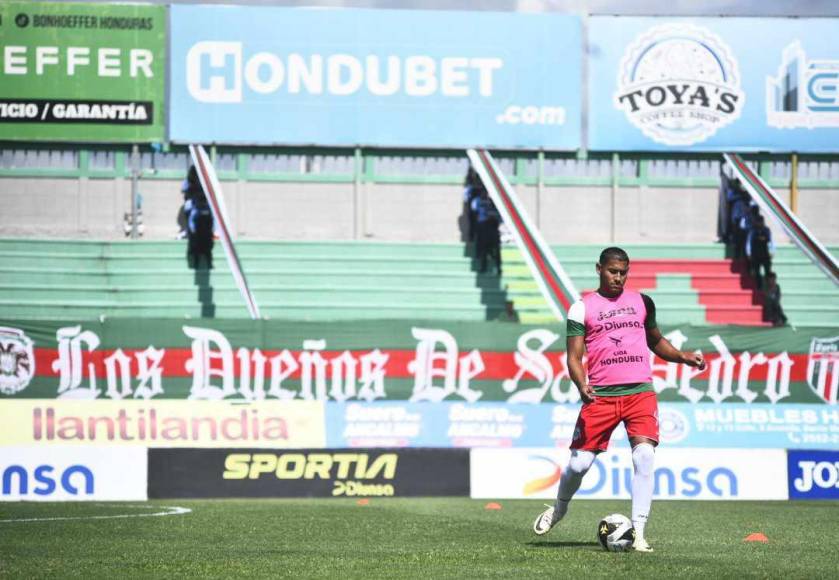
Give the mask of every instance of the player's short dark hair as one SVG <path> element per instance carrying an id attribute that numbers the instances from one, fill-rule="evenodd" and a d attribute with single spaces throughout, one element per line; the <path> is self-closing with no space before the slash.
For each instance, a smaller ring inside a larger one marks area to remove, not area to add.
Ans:
<path id="1" fill-rule="evenodd" d="M 607 247 L 601 253 L 599 259 L 599 265 L 605 265 L 610 260 L 620 261 L 629 263 L 629 256 L 624 250 L 618 247 Z"/>

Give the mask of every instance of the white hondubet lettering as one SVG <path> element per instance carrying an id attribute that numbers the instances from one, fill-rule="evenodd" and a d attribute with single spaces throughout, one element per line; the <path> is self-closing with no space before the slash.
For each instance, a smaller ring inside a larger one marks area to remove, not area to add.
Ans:
<path id="1" fill-rule="evenodd" d="M 212 400 L 223 399 L 235 394 L 233 354 L 231 346 L 223 333 L 210 329 L 196 327 L 182 326 L 183 331 L 192 341 L 191 348 L 192 356 L 185 364 L 185 369 L 192 373 L 193 379 L 189 399 L 208 399 Z M 221 380 L 221 384 L 215 384 L 211 382 L 214 377 Z"/>
<path id="2" fill-rule="evenodd" d="M 405 62 L 405 91 L 408 96 L 429 96 L 433 94 L 437 91 L 438 84 L 436 70 L 436 62 L 433 58 L 426 56 L 413 56 L 407 58 Z"/>
<path id="3" fill-rule="evenodd" d="M 508 402 L 525 403 L 537 403 L 542 401 L 546 393 L 551 387 L 554 380 L 553 366 L 544 352 L 559 339 L 559 335 L 545 329 L 535 329 L 522 334 L 517 341 L 517 351 L 514 355 L 514 360 L 518 368 L 515 377 L 502 381 L 502 387 L 505 392 L 514 394 L 509 397 Z M 531 376 L 540 383 L 539 387 L 526 389 L 516 392 L 519 382 L 527 375 Z M 529 343 L 536 340 L 537 345 L 533 349 Z"/>
<path id="4" fill-rule="evenodd" d="M 371 94 L 378 96 L 389 96 L 395 94 L 399 91 L 401 82 L 400 76 L 401 72 L 401 62 L 399 58 L 394 56 L 387 57 L 387 71 L 385 74 L 385 80 L 381 80 L 381 67 L 379 63 L 379 58 L 371 55 L 366 58 L 367 70 L 367 87 Z"/>
<path id="5" fill-rule="evenodd" d="M 275 55 L 263 52 L 255 55 L 248 61 L 245 67 L 245 79 L 250 88 L 256 92 L 262 94 L 268 94 L 274 92 L 283 84 L 285 76 L 285 70 L 282 61 Z"/>
<path id="6" fill-rule="evenodd" d="M 492 96 L 494 91 L 493 76 L 495 71 L 503 68 L 503 60 L 499 58 L 472 58 L 470 61 L 470 66 L 478 70 L 478 78 L 479 92 L 480 96 L 487 97 Z"/>
<path id="7" fill-rule="evenodd" d="M 441 59 L 441 91 L 444 96 L 461 97 L 469 96 L 468 74 L 467 70 L 469 63 L 468 58 L 449 57 Z"/>
<path id="8" fill-rule="evenodd" d="M 134 392 L 134 398 L 150 399 L 157 395 L 163 394 L 162 381 L 162 361 L 165 354 L 165 349 L 157 349 L 150 345 L 145 350 L 136 352 L 135 355 L 138 365 L 138 384 Z"/>
<path id="9" fill-rule="evenodd" d="M 99 347 L 100 339 L 94 332 L 86 330 L 82 331 L 80 325 L 71 327 L 64 327 L 57 330 L 56 335 L 59 357 L 52 364 L 52 370 L 59 373 L 58 398 L 94 399 L 100 394 L 97 388 L 95 366 L 93 362 L 88 362 L 85 368 L 83 357 L 83 347 L 88 353 L 92 353 Z M 89 382 L 87 387 L 82 386 L 85 374 L 86 369 Z"/>
<path id="10" fill-rule="evenodd" d="M 355 56 L 344 54 L 337 54 L 330 56 L 327 60 L 327 85 L 330 93 L 339 96 L 351 95 L 357 92 L 361 89 L 364 78 L 363 68 L 361 63 Z"/>
<path id="11" fill-rule="evenodd" d="M 706 394 L 714 403 L 719 403 L 732 396 L 732 387 L 734 371 L 737 361 L 732 355 L 722 339 L 719 335 L 714 335 L 709 338 L 709 342 L 716 348 L 721 356 L 715 358 L 710 364 L 710 375 Z"/>
<path id="12" fill-rule="evenodd" d="M 201 41 L 192 46 L 189 50 L 186 57 L 186 83 L 187 89 L 194 99 L 200 102 L 215 103 L 237 103 L 242 101 L 243 87 L 242 76 L 243 65 L 242 42 Z M 204 61 L 207 57 L 206 70 L 204 70 Z M 226 83 L 229 76 L 231 84 Z M 206 74 L 206 82 L 203 75 Z"/>
<path id="13" fill-rule="evenodd" d="M 131 397 L 132 393 L 131 366 L 131 357 L 125 354 L 121 348 L 117 348 L 113 353 L 104 360 L 106 372 L 107 386 L 106 395 L 113 400 L 120 400 L 126 398 Z"/>
<path id="14" fill-rule="evenodd" d="M 426 55 L 357 55 L 339 52 L 333 54 L 267 53 L 246 54 L 246 46 L 240 42 L 200 41 L 189 48 L 185 61 L 187 91 L 199 102 L 218 103 L 242 103 L 245 99 L 245 88 L 263 94 L 285 91 L 290 95 L 299 94 L 350 96 L 365 91 L 371 95 L 382 97 L 392 96 L 427 97 L 438 95 L 448 98 L 460 98 L 476 95 L 487 98 L 495 94 L 496 73 L 504 67 L 504 60 L 491 56 L 470 58 L 454 55 L 437 58 Z M 131 64 L 132 74 L 143 69 L 144 59 Z"/>
<path id="15" fill-rule="evenodd" d="M 414 360 L 409 363 L 408 370 L 415 377 L 413 390 L 411 398 L 411 402 L 426 401 L 439 402 L 455 392 L 457 377 L 458 346 L 454 336 L 444 330 L 434 329 L 428 329 L 413 327 L 412 332 L 413 336 L 418 342 L 416 348 Z M 442 379 L 442 385 L 434 385 L 437 378 Z M 438 345 L 442 347 L 441 351 L 437 350 Z"/>
<path id="16" fill-rule="evenodd" d="M 287 64 L 288 92 L 291 94 L 296 94 L 302 92 L 304 88 L 306 93 L 317 95 L 322 94 L 323 90 L 323 58 L 319 55 L 313 55 L 307 63 L 306 58 L 299 54 L 293 53 L 289 55 Z"/>

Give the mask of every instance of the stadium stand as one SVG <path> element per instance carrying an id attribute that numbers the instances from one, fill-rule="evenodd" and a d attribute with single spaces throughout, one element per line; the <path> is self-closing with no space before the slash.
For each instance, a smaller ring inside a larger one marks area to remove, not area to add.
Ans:
<path id="1" fill-rule="evenodd" d="M 504 277 L 477 274 L 463 244 L 352 242 L 274 242 L 242 241 L 238 244 L 245 270 L 265 317 L 303 320 L 406 319 L 492 320 L 500 314 L 508 297 L 512 299 L 523 323 L 546 323 L 554 320 L 516 248 L 504 247 Z M 0 241 L 0 315 L 7 318 L 88 319 L 99 317 L 199 317 L 244 318 L 248 314 L 221 255 L 214 271 L 205 274 L 187 269 L 184 241 L 107 242 L 7 239 Z M 726 256 L 720 244 L 638 244 L 625 246 L 632 259 L 631 287 L 648 292 L 655 299 L 661 323 L 762 325 L 760 297 Z M 792 326 L 839 324 L 839 290 L 793 246 L 780 246 L 774 262 L 782 286 L 784 307 Z M 586 292 L 595 287 L 594 263 L 601 248 L 594 245 L 553 246 L 579 290 Z"/>
<path id="2" fill-rule="evenodd" d="M 245 241 L 236 243 L 250 283 L 265 317 L 303 320 L 414 319 L 486 320 L 495 318 L 503 309 L 507 295 L 498 285 L 498 277 L 477 275 L 462 245 L 451 244 L 336 242 L 310 243 Z M 211 272 L 196 272 L 187 268 L 184 241 L 104 242 L 8 239 L 0 241 L 0 318 L 89 319 L 102 315 L 113 317 L 196 317 L 247 318 L 247 312 L 222 255 L 215 261 L 216 269 Z"/>
<path id="3" fill-rule="evenodd" d="M 744 274 L 744 266 L 725 257 L 725 247 L 719 244 L 636 244 L 623 246 L 633 260 L 629 283 L 630 287 L 648 293 L 656 301 L 659 323 L 767 325 L 762 319 L 762 297 L 754 288 L 754 282 Z M 791 324 L 797 326 L 813 326 L 825 324 L 839 324 L 839 289 L 794 246 L 779 246 L 774 262 L 783 292 L 783 305 Z M 539 323 L 551 321 L 552 317 L 516 248 L 509 247 L 504 250 L 504 282 L 523 322 Z M 592 245 L 563 245 L 552 247 L 579 290 L 584 293 L 596 287 L 597 281 L 594 266 L 601 247 Z M 830 248 L 834 254 L 838 248 Z"/>

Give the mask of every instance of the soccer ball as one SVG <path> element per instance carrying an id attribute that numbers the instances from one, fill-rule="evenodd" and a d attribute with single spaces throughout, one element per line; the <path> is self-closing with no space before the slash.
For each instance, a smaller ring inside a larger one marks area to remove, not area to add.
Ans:
<path id="1" fill-rule="evenodd" d="M 613 514 L 603 517 L 598 525 L 597 534 L 599 543 L 605 550 L 613 552 L 620 552 L 629 550 L 632 546 L 635 538 L 635 530 L 630 520 L 626 517 L 620 514 Z"/>

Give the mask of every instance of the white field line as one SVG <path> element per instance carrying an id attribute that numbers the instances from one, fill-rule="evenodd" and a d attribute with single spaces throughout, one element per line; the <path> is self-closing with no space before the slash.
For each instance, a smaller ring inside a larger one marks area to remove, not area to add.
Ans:
<path id="1" fill-rule="evenodd" d="M 73 520 L 90 520 L 111 519 L 128 518 L 153 517 L 179 515 L 191 513 L 192 509 L 174 506 L 160 506 L 164 511 L 152 513 L 125 514 L 111 515 L 87 516 L 54 517 L 40 518 L 0 519 L 0 524 L 8 523 L 29 522 L 64 521 Z M 147 509 L 152 509 L 159 506 L 127 505 L 125 506 L 108 506 L 111 507 L 117 507 Z"/>

